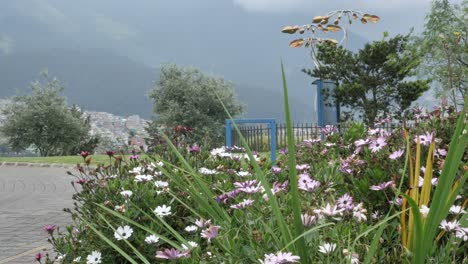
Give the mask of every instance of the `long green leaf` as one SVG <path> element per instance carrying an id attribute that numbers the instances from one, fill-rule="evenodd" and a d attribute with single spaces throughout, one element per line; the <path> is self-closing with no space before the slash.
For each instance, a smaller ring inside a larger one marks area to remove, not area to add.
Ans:
<path id="1" fill-rule="evenodd" d="M 455 131 L 449 146 L 449 151 L 444 163 L 444 166 L 432 199 L 430 210 L 426 219 L 424 229 L 425 236 L 423 242 L 424 246 L 422 251 L 417 253 L 424 255 L 428 254 L 429 250 L 433 245 L 433 241 L 437 233 L 440 222 L 447 217 L 450 207 L 453 203 L 460 189 L 450 195 L 460 163 L 467 146 L 468 138 L 465 134 L 468 129 L 468 124 L 465 123 L 466 117 L 466 111 L 468 104 L 468 97 L 466 97 L 464 107 L 460 114 Z M 466 173 L 462 180 L 464 184 Z"/>
<path id="2" fill-rule="evenodd" d="M 366 254 L 363 264 L 369 264 L 372 260 L 379 246 L 380 242 L 381 236 L 386 226 L 385 224 L 381 225 L 375 234 L 370 246 L 370 247 Z"/>
<path id="3" fill-rule="evenodd" d="M 297 250 L 300 256 L 303 261 L 307 261 L 308 256 L 305 241 L 302 235 L 304 229 L 301 218 L 301 202 L 299 193 L 296 166 L 296 160 L 295 141 L 292 128 L 291 116 L 289 104 L 288 90 L 287 85 L 286 78 L 284 70 L 284 66 L 282 62 L 281 63 L 282 78 L 283 84 L 283 89 L 284 107 L 286 120 L 287 132 L 288 153 L 289 173 L 289 179 L 290 189 L 289 193 L 291 197 L 289 201 L 290 203 L 290 207 L 293 213 L 293 217 L 294 229 L 295 236 L 299 238 L 297 245 Z"/>
<path id="4" fill-rule="evenodd" d="M 325 227 L 332 225 L 334 225 L 334 223 L 326 223 L 312 228 L 304 232 L 290 242 L 282 249 L 279 251 L 284 251 L 289 247 L 301 239 L 302 239 L 307 235 L 313 233 L 313 232 Z"/>

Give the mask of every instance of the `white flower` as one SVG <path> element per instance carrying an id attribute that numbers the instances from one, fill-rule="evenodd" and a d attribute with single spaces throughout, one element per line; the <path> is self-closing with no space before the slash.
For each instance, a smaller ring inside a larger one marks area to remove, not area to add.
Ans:
<path id="1" fill-rule="evenodd" d="M 167 216 L 171 214 L 171 208 L 170 206 L 162 205 L 163 206 L 159 206 L 155 208 L 154 213 L 158 216 L 162 217 Z"/>
<path id="2" fill-rule="evenodd" d="M 185 231 L 189 232 L 190 233 L 195 232 L 198 228 L 198 227 L 194 225 L 189 225 L 191 226 L 187 226 L 185 229 Z"/>
<path id="3" fill-rule="evenodd" d="M 244 177 L 252 175 L 248 172 L 246 171 L 239 171 L 237 174 L 238 176 L 243 177 Z"/>
<path id="4" fill-rule="evenodd" d="M 129 190 L 124 190 L 119 193 L 126 198 L 128 198 L 132 196 L 133 192 Z"/>
<path id="5" fill-rule="evenodd" d="M 118 227 L 114 234 L 114 237 L 118 240 L 125 240 L 129 238 L 132 234 L 133 233 L 133 229 L 130 226 L 126 225 L 125 226 L 121 227 L 123 226 Z"/>
<path id="6" fill-rule="evenodd" d="M 198 247 L 198 243 L 197 243 L 193 241 L 188 241 L 189 248 L 187 245 L 183 244 L 181 245 L 183 249 L 187 250 L 192 249 Z"/>
<path id="7" fill-rule="evenodd" d="M 144 241 L 148 244 L 155 244 L 159 242 L 159 237 L 158 237 L 155 235 L 149 235 L 151 236 L 147 236 Z"/>
<path id="8" fill-rule="evenodd" d="M 355 264 L 359 264 L 359 256 L 358 254 L 354 252 L 351 255 L 348 249 L 343 249 L 343 254 L 347 259 L 348 260 L 347 263 Z"/>
<path id="9" fill-rule="evenodd" d="M 353 217 L 359 222 L 366 221 L 367 219 L 367 218 L 364 212 L 362 211 L 353 211 Z"/>
<path id="10" fill-rule="evenodd" d="M 464 211 L 463 208 L 460 206 L 455 205 L 451 206 L 449 212 L 450 210 L 450 213 L 455 214 L 459 215 L 458 214 L 466 213 L 465 209 Z"/>
<path id="11" fill-rule="evenodd" d="M 430 209 L 425 205 L 422 205 L 420 209 L 420 212 L 423 218 L 426 218 L 428 214 Z"/>
<path id="12" fill-rule="evenodd" d="M 139 175 L 135 176 L 135 182 L 148 182 L 152 180 L 153 178 L 153 176 L 151 175 Z"/>
<path id="13" fill-rule="evenodd" d="M 155 181 L 155 183 L 154 183 L 157 188 L 165 188 L 169 186 L 169 183 L 164 181 Z"/>
<path id="14" fill-rule="evenodd" d="M 215 170 L 211 170 L 207 168 L 206 168 L 203 167 L 199 169 L 199 171 L 201 174 L 208 175 L 212 175 L 217 173 L 217 171 Z"/>
<path id="15" fill-rule="evenodd" d="M 141 167 L 137 167 L 133 168 L 133 169 L 129 171 L 129 173 L 136 174 L 140 174 L 144 169 Z"/>
<path id="16" fill-rule="evenodd" d="M 336 248 L 336 244 L 334 243 L 325 243 L 319 246 L 319 252 L 324 253 L 322 254 L 327 254 L 327 255 L 333 252 Z"/>
<path id="17" fill-rule="evenodd" d="M 73 260 L 74 263 L 77 263 L 81 261 L 81 256 L 78 257 L 74 259 Z"/>
<path id="18" fill-rule="evenodd" d="M 461 238 L 464 241 L 468 241 L 468 228 L 463 228 L 461 227 L 457 229 L 455 235 L 457 238 Z"/>
<path id="19" fill-rule="evenodd" d="M 92 251 L 92 253 L 91 254 L 87 256 L 87 264 L 97 264 L 101 263 L 101 252 L 97 251 Z"/>
<path id="20" fill-rule="evenodd" d="M 321 213 L 328 216 L 333 216 L 338 214 L 341 215 L 341 214 L 344 209 L 337 209 L 337 205 L 332 206 L 329 204 L 327 204 L 326 207 L 322 207 L 321 209 Z"/>
<path id="21" fill-rule="evenodd" d="M 440 224 L 440 228 L 448 232 L 453 231 L 459 228 L 460 228 L 459 222 L 457 220 L 451 221 L 453 222 L 448 222 L 444 219 Z"/>

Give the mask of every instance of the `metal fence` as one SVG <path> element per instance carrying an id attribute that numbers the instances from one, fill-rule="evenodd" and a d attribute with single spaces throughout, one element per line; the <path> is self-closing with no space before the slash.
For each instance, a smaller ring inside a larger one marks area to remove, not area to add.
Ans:
<path id="1" fill-rule="evenodd" d="M 266 125 L 260 124 L 262 125 L 239 125 L 239 129 L 242 135 L 251 149 L 256 151 L 263 152 L 270 150 L 270 128 Z M 316 138 L 321 136 L 321 128 L 317 124 L 309 123 L 297 123 L 292 126 L 294 140 L 298 143 L 308 139 Z M 286 124 L 276 124 L 276 136 L 277 148 L 280 149 L 287 146 L 287 131 Z M 232 137 L 232 145 L 242 146 L 242 144 L 239 135 L 233 130 Z M 387 125 L 379 127 L 389 131 L 393 130 L 397 126 L 394 124 L 385 124 Z M 339 133 L 344 133 L 348 127 L 344 125 L 338 125 L 337 128 Z"/>

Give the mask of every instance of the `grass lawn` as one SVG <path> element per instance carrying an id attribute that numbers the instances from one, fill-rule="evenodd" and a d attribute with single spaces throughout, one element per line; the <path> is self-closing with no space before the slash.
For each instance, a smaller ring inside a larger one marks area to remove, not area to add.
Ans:
<path id="1" fill-rule="evenodd" d="M 0 157 L 0 162 L 17 162 L 38 163 L 47 163 L 72 164 L 83 163 L 83 158 L 80 156 L 55 156 L 51 157 Z M 98 163 L 109 164 L 109 157 L 106 155 L 91 155 L 92 160 L 90 164 L 100 164 Z"/>

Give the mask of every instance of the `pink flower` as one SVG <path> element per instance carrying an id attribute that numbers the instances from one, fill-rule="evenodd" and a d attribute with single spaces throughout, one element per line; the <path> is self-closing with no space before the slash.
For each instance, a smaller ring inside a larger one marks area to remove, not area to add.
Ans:
<path id="1" fill-rule="evenodd" d="M 394 182 L 392 181 L 387 181 L 389 182 L 385 182 L 378 185 L 374 185 L 370 187 L 370 190 L 378 191 L 383 190 L 390 187 L 394 187 Z"/>
<path id="2" fill-rule="evenodd" d="M 171 248 L 169 249 L 165 249 L 162 251 L 158 251 L 157 250 L 155 258 L 165 259 L 174 260 L 174 259 L 185 258 L 189 256 L 190 252 L 189 250 L 182 252 L 177 249 Z"/>
<path id="3" fill-rule="evenodd" d="M 272 170 L 273 174 L 275 174 L 275 175 L 280 173 L 282 170 L 280 167 L 273 166 L 271 170 Z"/>
<path id="4" fill-rule="evenodd" d="M 190 146 L 189 151 L 191 153 L 197 153 L 201 151 L 201 148 L 197 145 L 195 145 L 191 147 Z"/>
<path id="5" fill-rule="evenodd" d="M 211 239 L 215 238 L 219 235 L 218 231 L 219 233 L 220 226 L 211 225 L 206 229 L 201 232 L 201 237 L 207 239 L 209 243 L 210 241 L 211 243 Z"/>
<path id="6" fill-rule="evenodd" d="M 427 146 L 431 144 L 433 140 L 434 137 L 434 133 L 425 132 L 425 134 L 421 135 L 415 137 L 414 142 L 417 143 L 419 138 L 420 143 L 423 145 Z"/>
<path id="7" fill-rule="evenodd" d="M 331 125 L 327 125 L 323 128 L 321 128 L 321 133 L 325 134 L 326 135 L 332 134 L 337 131 L 338 131 L 336 126 Z"/>
<path id="8" fill-rule="evenodd" d="M 251 206 L 254 202 L 254 200 L 248 199 L 244 199 L 243 201 L 237 204 L 229 206 L 231 207 L 229 208 L 238 209 L 245 209 L 247 207 Z"/>
<path id="9" fill-rule="evenodd" d="M 354 206 L 353 205 L 353 197 L 346 193 L 337 200 L 337 204 L 338 208 L 343 209 L 344 209 L 347 211 L 352 210 Z"/>
<path id="10" fill-rule="evenodd" d="M 399 158 L 404 154 L 404 150 L 402 149 L 400 149 L 396 151 L 389 155 L 389 159 L 394 160 L 398 159 Z"/>
<path id="11" fill-rule="evenodd" d="M 355 141 L 354 144 L 357 148 L 361 147 L 370 143 L 370 140 L 366 138 L 367 139 L 363 139 L 357 140 Z"/>
<path id="12" fill-rule="evenodd" d="M 370 148 L 372 152 L 376 152 L 380 151 L 383 147 L 387 145 L 386 141 L 387 140 L 383 137 L 376 138 L 378 139 L 372 141 L 369 147 Z"/>
<path id="13" fill-rule="evenodd" d="M 44 254 L 42 253 L 37 253 L 35 256 L 35 260 L 39 262 L 41 262 L 42 257 L 44 257 Z"/>
<path id="14" fill-rule="evenodd" d="M 87 159 L 85 158 L 90 155 L 90 152 L 85 151 L 81 151 L 80 154 L 83 158 L 83 159 Z"/>
<path id="15" fill-rule="evenodd" d="M 436 154 L 437 158 L 438 156 L 442 156 L 445 157 L 447 154 L 448 153 L 447 150 L 443 149 L 437 149 Z"/>
<path id="16" fill-rule="evenodd" d="M 52 234 L 57 227 L 56 225 L 47 225 L 43 227 L 43 230 L 49 233 L 50 234 Z"/>

